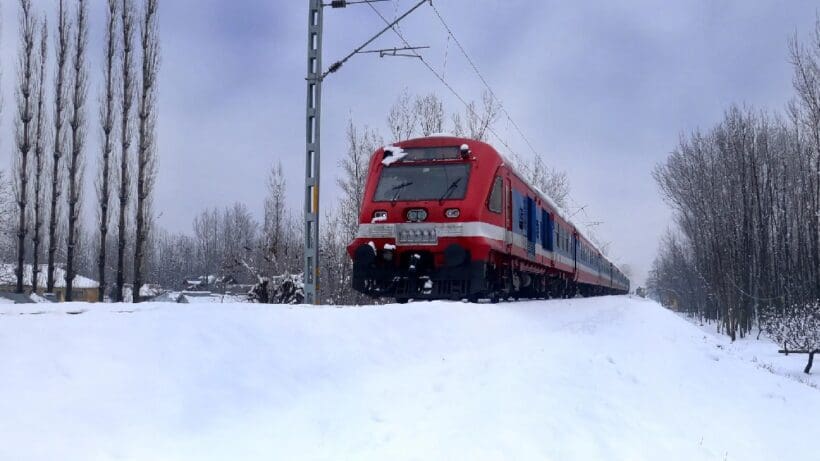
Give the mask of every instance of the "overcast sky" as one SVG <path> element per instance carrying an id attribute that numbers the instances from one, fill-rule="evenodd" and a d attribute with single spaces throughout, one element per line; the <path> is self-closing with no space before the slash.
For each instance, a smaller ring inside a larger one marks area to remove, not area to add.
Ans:
<path id="1" fill-rule="evenodd" d="M 550 165 L 569 174 L 575 207 L 586 206 L 575 218 L 581 222 L 601 222 L 595 232 L 610 245 L 614 260 L 633 266 L 636 282 L 642 283 L 656 251 L 658 238 L 669 225 L 669 214 L 650 175 L 653 167 L 673 149 L 681 133 L 712 126 L 732 102 L 780 111 L 792 93 L 786 42 L 795 32 L 806 38 L 815 21 L 816 1 L 600 1 L 436 0 L 438 8 L 516 122 Z M 160 173 L 154 200 L 160 225 L 174 231 L 189 231 L 193 217 L 205 207 L 221 207 L 239 200 L 261 216 L 267 171 L 278 160 L 284 164 L 293 209 L 300 210 L 303 191 L 307 0 L 160 0 L 162 63 L 159 85 L 159 141 Z M 463 107 L 416 59 L 357 56 L 324 83 L 322 205 L 332 207 L 337 163 L 343 150 L 346 119 L 370 125 L 387 135 L 384 119 L 389 108 L 404 87 L 412 93 L 436 92 L 446 101 L 448 113 Z M 480 99 L 483 86 L 427 5 L 402 22 L 401 30 L 413 45 L 432 46 L 423 55 L 465 99 Z M 328 66 L 384 26 L 368 5 L 325 11 L 325 62 Z M 11 164 L 17 1 L 1 0 L 3 18 L 0 57 L 4 106 L 0 135 L 0 163 L 5 170 Z M 91 104 L 87 178 L 94 177 L 100 124 L 96 121 L 105 1 L 91 0 Z M 531 155 L 527 145 L 507 121 L 502 119 L 497 131 L 520 156 Z M 376 6 L 391 19 L 407 9 L 417 0 L 396 0 Z M 56 0 L 34 0 L 36 9 L 47 10 L 53 25 Z M 374 44 L 377 48 L 401 45 L 400 40 L 390 32 Z M 86 215 L 93 217 L 93 190 L 87 191 Z"/>

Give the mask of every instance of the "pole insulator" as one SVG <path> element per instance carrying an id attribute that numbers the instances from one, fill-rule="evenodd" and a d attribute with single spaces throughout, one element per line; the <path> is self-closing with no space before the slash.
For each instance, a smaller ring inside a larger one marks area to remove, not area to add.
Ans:
<path id="1" fill-rule="evenodd" d="M 345 8 L 347 5 L 347 0 L 332 0 L 330 4 L 331 8 Z"/>
<path id="2" fill-rule="evenodd" d="M 328 73 L 332 73 L 336 72 L 339 68 L 341 68 L 343 64 L 341 61 L 337 61 L 330 66 L 328 70 Z"/>

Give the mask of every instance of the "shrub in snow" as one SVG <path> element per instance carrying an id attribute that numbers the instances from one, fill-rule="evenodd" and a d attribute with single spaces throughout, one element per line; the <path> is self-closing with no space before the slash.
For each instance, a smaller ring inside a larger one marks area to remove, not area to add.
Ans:
<path id="1" fill-rule="evenodd" d="M 282 304 L 301 304 L 304 300 L 304 285 L 301 274 L 287 274 L 273 278 L 272 302 Z"/>
<path id="2" fill-rule="evenodd" d="M 768 309 L 761 313 L 761 322 L 764 329 L 769 336 L 783 346 L 783 352 L 800 352 L 809 354 L 809 361 L 804 371 L 809 374 L 813 362 L 814 354 L 820 354 L 820 300 L 812 303 L 801 303 L 786 309 Z"/>
<path id="3" fill-rule="evenodd" d="M 301 274 L 283 274 L 283 275 L 271 277 L 260 277 L 258 282 L 252 287 L 249 293 L 249 298 L 253 301 L 261 303 L 280 304 L 300 304 L 304 302 L 304 285 Z"/>

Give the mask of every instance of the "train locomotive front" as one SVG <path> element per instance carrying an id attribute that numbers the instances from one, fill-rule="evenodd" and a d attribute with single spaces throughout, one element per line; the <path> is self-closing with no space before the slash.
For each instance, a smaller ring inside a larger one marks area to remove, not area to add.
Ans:
<path id="1" fill-rule="evenodd" d="M 450 299 L 473 298 L 492 292 L 495 267 L 490 254 L 503 245 L 504 233 L 503 216 L 483 206 L 492 200 L 502 202 L 501 191 L 496 189 L 497 197 L 492 197 L 495 172 L 502 165 L 501 157 L 487 144 L 471 140 L 449 137 L 430 137 L 398 143 L 378 150 L 371 159 L 360 215 L 360 227 L 356 238 L 348 247 L 348 252 L 353 261 L 353 289 L 374 297 L 393 297 L 400 301 L 408 299 Z"/>

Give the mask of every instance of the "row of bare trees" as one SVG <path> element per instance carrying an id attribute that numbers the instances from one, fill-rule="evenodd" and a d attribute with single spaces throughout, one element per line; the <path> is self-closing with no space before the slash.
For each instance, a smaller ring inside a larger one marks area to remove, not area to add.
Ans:
<path id="1" fill-rule="evenodd" d="M 655 178 L 665 199 L 673 207 L 677 227 L 664 239 L 650 275 L 649 286 L 659 298 L 704 319 L 717 321 L 720 329 L 733 338 L 749 334 L 756 324 L 789 349 L 820 349 L 820 179 L 820 20 L 813 42 L 806 46 L 795 39 L 791 42 L 790 54 L 794 70 L 795 98 L 790 102 L 785 116 L 771 115 L 750 109 L 731 107 L 720 123 L 707 132 L 696 132 L 684 137 L 668 159 L 655 169 Z"/>
<path id="2" fill-rule="evenodd" d="M 70 302 L 73 297 L 73 281 L 78 272 L 78 253 L 88 254 L 80 247 L 91 240 L 83 237 L 82 217 L 88 125 L 87 108 L 89 72 L 88 67 L 88 5 L 86 0 L 58 0 L 54 53 L 49 54 L 47 14 L 34 11 L 31 0 L 19 0 L 19 40 L 15 128 L 14 185 L 16 208 L 16 290 L 22 293 L 26 284 L 26 263 L 32 264 L 31 287 L 40 287 L 39 274 L 44 241 L 47 237 L 47 269 L 45 291 L 52 292 L 55 285 L 55 266 L 65 264 L 65 299 Z M 103 77 L 99 113 L 101 139 L 97 181 L 98 221 L 96 245 L 97 275 L 101 285 L 99 300 L 103 301 L 107 286 L 109 229 L 113 214 L 110 208 L 113 195 L 119 196 L 115 300 L 123 300 L 127 257 L 125 250 L 133 239 L 133 283 L 139 287 L 144 282 L 145 250 L 152 223 L 151 196 L 156 175 L 156 99 L 159 59 L 158 0 L 144 0 L 139 11 L 133 0 L 107 0 Z M 48 64 L 53 55 L 54 67 L 51 83 L 47 72 Z M 136 185 L 131 184 L 132 164 L 136 170 Z M 130 151 L 135 140 L 136 152 Z M 58 254 L 64 243 L 65 252 Z M 138 28 L 139 41 L 134 40 Z M 121 143 L 115 146 L 118 135 Z M 115 165 L 119 164 L 119 178 Z"/>
<path id="3" fill-rule="evenodd" d="M 159 229 L 146 241 L 145 256 L 148 262 L 145 279 L 169 289 L 185 289 L 185 279 L 198 277 L 219 280 L 230 280 L 242 284 L 256 284 L 260 277 L 271 277 L 284 274 L 299 274 L 302 269 L 302 235 L 301 222 L 286 205 L 286 182 L 281 163 L 271 169 L 268 179 L 268 193 L 264 200 L 265 211 L 261 224 L 245 204 L 237 203 L 223 209 L 204 209 L 193 220 L 191 233 L 172 233 Z"/>

